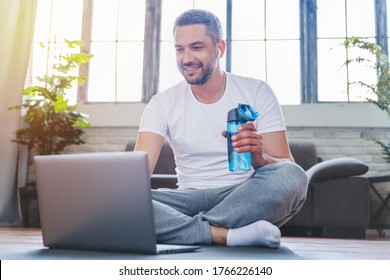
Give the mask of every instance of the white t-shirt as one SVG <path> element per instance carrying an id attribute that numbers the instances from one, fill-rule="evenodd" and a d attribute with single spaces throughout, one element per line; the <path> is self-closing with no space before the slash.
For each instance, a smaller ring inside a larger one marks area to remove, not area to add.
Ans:
<path id="1" fill-rule="evenodd" d="M 248 104 L 254 107 L 260 114 L 254 124 L 260 133 L 272 132 L 285 130 L 286 128 L 280 106 L 272 90 L 265 82 L 232 74 L 227 73 L 227 82 L 225 92 L 220 100 L 212 104 L 203 104 L 196 99 L 188 83 L 184 81 L 169 89 L 159 93 L 152 98 L 145 110 L 142 117 L 139 132 L 152 132 L 160 135 L 167 139 L 174 151 L 177 168 L 178 184 L 180 188 L 208 188 L 226 186 L 241 183 L 252 174 L 253 170 L 246 172 L 230 172 L 228 168 L 227 141 L 221 134 L 226 128 L 228 111 L 237 107 L 238 103 Z"/>

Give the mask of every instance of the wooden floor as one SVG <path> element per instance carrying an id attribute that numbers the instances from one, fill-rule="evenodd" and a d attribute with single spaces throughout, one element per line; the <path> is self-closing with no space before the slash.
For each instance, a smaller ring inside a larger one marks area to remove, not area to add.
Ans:
<path id="1" fill-rule="evenodd" d="M 390 233 L 381 239 L 378 235 L 372 234 L 365 239 L 345 239 L 323 238 L 291 237 L 282 237 L 282 244 L 286 246 L 296 254 L 304 259 L 313 260 L 390 260 Z M 24 248 L 31 249 L 42 248 L 42 238 L 40 229 L 34 228 L 18 228 L 0 227 L 0 248 L 3 250 L 12 250 Z"/>
<path id="2" fill-rule="evenodd" d="M 377 236 L 368 236 L 365 240 L 361 239 L 346 239 L 324 238 L 291 237 L 284 237 L 281 242 L 297 254 L 305 259 L 316 260 L 390 260 L 390 237 L 380 238 Z"/>

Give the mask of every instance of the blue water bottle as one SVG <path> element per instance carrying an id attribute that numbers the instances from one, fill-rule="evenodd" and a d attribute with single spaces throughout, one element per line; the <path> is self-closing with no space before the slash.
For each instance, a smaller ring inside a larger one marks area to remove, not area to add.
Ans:
<path id="1" fill-rule="evenodd" d="M 231 138 L 234 134 L 238 134 L 238 127 L 243 124 L 247 123 L 249 121 L 253 121 L 257 118 L 259 114 L 254 108 L 247 104 L 239 104 L 237 108 L 232 109 L 228 112 L 227 119 L 227 140 L 229 171 L 249 171 L 251 168 L 251 153 L 249 152 L 238 153 L 234 151 L 234 149 L 231 144 L 232 143 Z"/>

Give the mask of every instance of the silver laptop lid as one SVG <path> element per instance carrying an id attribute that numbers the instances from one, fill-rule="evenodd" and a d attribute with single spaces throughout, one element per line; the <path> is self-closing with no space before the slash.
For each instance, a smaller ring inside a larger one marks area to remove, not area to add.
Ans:
<path id="1" fill-rule="evenodd" d="M 147 154 L 143 152 L 108 152 L 106 153 L 97 153 L 37 156 L 34 159 L 37 183 L 37 190 L 44 245 L 53 248 L 91 249 L 96 250 L 115 250 L 150 253 L 156 253 L 156 240 L 152 206 L 150 194 L 150 179 L 148 173 L 148 167 Z"/>

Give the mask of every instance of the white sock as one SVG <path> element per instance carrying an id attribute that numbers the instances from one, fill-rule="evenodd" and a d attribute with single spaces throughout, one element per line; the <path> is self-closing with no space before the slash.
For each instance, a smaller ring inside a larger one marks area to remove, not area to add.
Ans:
<path id="1" fill-rule="evenodd" d="M 241 228 L 229 229 L 227 236 L 227 246 L 264 246 L 274 248 L 278 248 L 280 245 L 281 232 L 280 232 L 279 228 L 269 222 L 264 220 L 261 220 L 242 227 Z"/>

